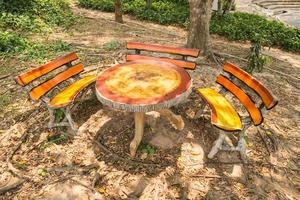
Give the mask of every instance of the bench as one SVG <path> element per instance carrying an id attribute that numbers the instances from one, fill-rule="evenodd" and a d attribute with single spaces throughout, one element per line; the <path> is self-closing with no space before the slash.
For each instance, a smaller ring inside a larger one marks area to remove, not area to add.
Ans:
<path id="1" fill-rule="evenodd" d="M 251 125 L 259 126 L 263 121 L 264 117 L 268 111 L 275 107 L 278 102 L 275 96 L 261 83 L 252 76 L 238 67 L 230 63 L 225 63 L 223 70 L 226 74 L 218 76 L 216 82 L 222 86 L 220 93 L 210 88 L 199 88 L 198 92 L 202 99 L 206 101 L 211 109 L 211 123 L 215 126 L 220 129 L 219 136 L 207 157 L 212 159 L 219 150 L 239 151 L 243 161 L 246 162 L 246 155 L 245 132 Z M 240 116 L 231 103 L 224 97 L 228 92 L 232 93 L 246 109 L 248 115 L 242 118 Z M 225 133 L 226 132 L 239 132 L 239 138 L 237 146 L 234 146 L 231 141 Z M 254 91 L 250 94 L 249 89 Z M 256 97 L 257 101 L 252 100 Z"/>
<path id="2" fill-rule="evenodd" d="M 199 50 L 195 49 L 181 48 L 173 47 L 158 45 L 151 44 L 147 44 L 136 42 L 127 42 L 127 46 L 126 46 L 128 50 L 134 50 L 134 54 L 130 54 L 126 56 L 126 61 L 143 60 L 150 60 L 163 61 L 171 63 L 183 68 L 193 70 L 196 68 L 196 63 L 188 60 L 188 57 L 193 57 L 195 58 L 199 56 Z M 170 54 L 179 56 L 179 58 L 159 57 L 158 57 L 151 55 L 143 55 L 140 53 L 144 51 L 149 52 L 150 52 Z"/>
<path id="3" fill-rule="evenodd" d="M 47 106 L 50 116 L 48 127 L 51 128 L 58 126 L 70 126 L 74 131 L 78 131 L 78 126 L 73 120 L 71 114 L 71 108 L 74 104 L 75 98 L 83 94 L 84 91 L 95 82 L 96 76 L 92 75 L 81 77 L 80 75 L 84 70 L 83 64 L 79 63 L 77 54 L 73 52 L 57 58 L 42 66 L 22 74 L 16 77 L 15 80 L 19 85 L 25 88 L 28 92 L 30 99 L 34 101 L 40 101 Z M 55 122 L 55 109 L 61 109 L 64 113 L 64 119 L 60 122 Z M 63 89 L 62 86 L 66 86 Z"/>

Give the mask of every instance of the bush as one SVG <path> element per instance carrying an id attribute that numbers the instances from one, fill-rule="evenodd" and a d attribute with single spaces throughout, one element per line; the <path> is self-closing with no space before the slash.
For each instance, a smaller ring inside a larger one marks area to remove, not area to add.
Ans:
<path id="1" fill-rule="evenodd" d="M 65 0 L 34 0 L 30 1 L 8 0 L 0 0 L 0 28 L 6 28 L 14 30 L 25 31 L 34 31 L 36 32 L 41 31 L 44 29 L 48 29 L 53 26 L 62 26 L 68 28 L 74 21 L 74 17 L 69 6 L 69 3 Z"/>
<path id="2" fill-rule="evenodd" d="M 53 52 L 64 51 L 70 47 L 61 41 L 54 41 L 47 44 L 36 43 L 30 40 L 28 36 L 33 32 L 38 33 L 44 33 L 51 32 L 52 29 L 58 26 L 68 28 L 73 23 L 75 18 L 72 13 L 67 0 L 33 0 L 29 1 L 11 0 L 0 0 L 0 54 L 13 55 L 18 54 L 19 57 L 38 59 L 47 57 L 47 54 L 51 54 Z"/>
<path id="3" fill-rule="evenodd" d="M 0 31 L 0 52 L 10 53 L 14 53 L 22 51 L 25 49 L 29 41 L 21 37 L 15 33 L 7 31 L 3 32 Z"/>
<path id="4" fill-rule="evenodd" d="M 235 12 L 237 13 L 229 13 L 222 17 L 215 15 L 212 17 L 210 25 L 210 32 L 226 37 L 231 40 L 235 40 L 256 42 L 258 40 L 263 41 L 262 44 L 266 46 L 277 46 L 289 51 L 300 52 L 300 29 L 288 27 L 281 22 L 268 20 L 264 17 L 252 14 Z M 152 8 L 150 9 L 146 9 L 146 0 L 123 0 L 123 12 L 134 15 L 139 19 L 152 21 L 164 24 L 174 24 L 186 27 L 188 23 L 189 13 L 188 0 L 159 0 L 153 1 Z M 110 12 L 114 11 L 114 0 L 79 0 L 79 5 L 83 7 L 97 9 Z"/>
<path id="5" fill-rule="evenodd" d="M 277 21 L 270 21 L 263 17 L 254 14 L 242 13 L 237 12 L 235 13 L 231 13 L 224 16 L 223 17 L 213 16 L 210 26 L 210 31 L 226 37 L 232 40 L 250 40 L 251 42 L 255 42 L 258 40 L 263 41 L 262 44 L 266 46 L 278 46 L 290 51 L 300 51 L 300 29 L 288 27 L 282 23 Z"/>

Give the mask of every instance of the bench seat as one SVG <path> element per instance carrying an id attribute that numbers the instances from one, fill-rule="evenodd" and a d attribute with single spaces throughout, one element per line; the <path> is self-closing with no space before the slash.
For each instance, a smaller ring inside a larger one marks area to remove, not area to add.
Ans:
<path id="1" fill-rule="evenodd" d="M 65 89 L 63 90 L 51 99 L 48 105 L 52 108 L 59 108 L 64 107 L 68 105 L 73 102 L 77 95 L 84 89 L 95 81 L 97 76 L 91 75 L 92 76 L 87 76 L 77 81 L 70 85 Z"/>
<path id="2" fill-rule="evenodd" d="M 243 126 L 242 124 L 239 116 L 231 104 L 227 101 L 225 97 L 224 97 L 216 91 L 210 88 L 200 88 L 202 89 L 198 89 L 199 94 L 206 100 L 211 109 L 211 123 L 216 126 L 222 129 L 229 131 L 235 131 L 242 130 Z"/>

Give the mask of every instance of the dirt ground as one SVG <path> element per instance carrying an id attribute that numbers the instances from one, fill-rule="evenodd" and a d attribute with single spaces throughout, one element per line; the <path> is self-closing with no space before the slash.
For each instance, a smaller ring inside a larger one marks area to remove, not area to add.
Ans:
<path id="1" fill-rule="evenodd" d="M 147 113 L 145 132 L 142 143 L 135 159 L 129 159 L 129 144 L 134 134 L 133 113 L 113 110 L 103 105 L 92 94 L 90 99 L 81 103 L 74 111 L 74 118 L 81 126 L 76 136 L 69 136 L 69 130 L 62 128 L 51 130 L 47 129 L 48 114 L 46 108 L 37 103 L 33 103 L 27 100 L 25 92 L 14 84 L 13 77 L 18 74 L 15 71 L 7 77 L 0 80 L 1 104 L 0 123 L 0 199 L 138 199 L 300 199 L 300 145 L 300 98 L 300 56 L 274 49 L 263 52 L 272 57 L 272 63 L 261 72 L 253 74 L 270 89 L 279 100 L 279 104 L 267 114 L 261 127 L 252 127 L 247 131 L 248 137 L 248 163 L 243 165 L 238 154 L 234 152 L 219 152 L 215 159 L 208 159 L 207 155 L 217 135 L 217 130 L 210 125 L 209 115 L 193 120 L 193 115 L 199 108 L 200 99 L 194 91 L 188 100 L 173 108 L 174 113 L 181 115 L 185 123 L 183 131 L 175 130 L 166 119 L 160 117 L 154 112 Z M 72 45 L 90 74 L 99 73 L 112 64 L 124 62 L 126 53 L 125 46 L 126 41 L 137 41 L 175 46 L 185 46 L 186 30 L 172 26 L 164 26 L 136 20 L 128 16 L 124 17 L 125 24 L 115 24 L 113 14 L 73 7 L 80 20 L 69 33 L 61 32 L 53 33 L 49 38 L 62 39 Z M 189 72 L 193 80 L 193 88 L 204 87 L 218 88 L 214 78 L 223 70 L 213 62 L 199 57 L 197 69 Z M 213 34 L 212 41 L 214 51 L 226 56 L 228 60 L 240 66 L 245 66 L 245 62 L 228 55 L 246 58 L 250 44 L 228 41 Z M 3 62 L 7 62 L 8 67 L 20 66 L 20 70 L 25 71 L 31 63 L 23 63 L 8 60 Z M 105 44 L 112 41 L 118 41 L 123 45 L 116 50 L 105 49 Z M 3 191 L 14 184 L 19 186 L 2 194 Z M 23 177 L 23 181 L 11 175 L 16 174 Z M 151 152 L 144 152 L 150 146 Z"/>

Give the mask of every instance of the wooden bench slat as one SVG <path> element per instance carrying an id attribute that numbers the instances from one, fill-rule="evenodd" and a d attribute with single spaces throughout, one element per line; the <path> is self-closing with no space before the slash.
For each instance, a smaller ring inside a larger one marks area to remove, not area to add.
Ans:
<path id="1" fill-rule="evenodd" d="M 161 58 L 148 56 L 138 55 L 127 55 L 126 57 L 126 61 L 143 60 L 150 60 L 163 61 L 171 63 L 183 68 L 188 69 L 194 69 L 196 68 L 196 64 L 195 63 L 186 61 L 173 59 L 169 58 Z"/>
<path id="2" fill-rule="evenodd" d="M 153 51 L 166 53 L 177 54 L 187 56 L 198 57 L 199 55 L 199 50 L 195 49 L 181 48 L 171 47 L 159 45 L 150 44 L 146 44 L 135 42 L 127 42 L 127 49 L 133 49 L 149 51 Z"/>
<path id="3" fill-rule="evenodd" d="M 73 102 L 77 95 L 85 88 L 96 80 L 97 76 L 91 75 L 89 76 L 87 76 L 77 81 L 70 85 L 65 89 L 63 90 L 51 99 L 48 105 L 53 108 L 59 108 L 64 107 L 68 105 Z"/>
<path id="4" fill-rule="evenodd" d="M 36 79 L 58 68 L 67 63 L 69 63 L 79 58 L 75 55 L 77 54 L 73 52 L 66 55 L 59 57 L 44 65 L 40 67 L 25 73 L 20 75 L 17 78 L 16 76 L 16 81 L 19 85 L 24 86 L 25 86 Z"/>
<path id="5" fill-rule="evenodd" d="M 78 74 L 84 70 L 84 66 L 80 63 L 76 65 L 67 69 L 67 70 L 62 72 L 51 79 L 32 89 L 29 93 L 30 97 L 34 100 L 38 100 L 39 99 L 53 88 L 57 85 L 65 80 L 66 80 L 71 77 Z"/>
<path id="6" fill-rule="evenodd" d="M 204 98 L 210 107 L 211 109 L 211 123 L 216 126 L 222 129 L 229 131 L 235 131 L 243 129 L 241 128 L 243 127 L 239 116 L 233 107 L 227 100 L 227 99 L 220 94 L 216 91 L 210 88 L 199 88 L 198 91 L 200 95 Z"/>
<path id="7" fill-rule="evenodd" d="M 278 102 L 275 96 L 273 96 L 271 92 L 261 83 L 252 76 L 238 67 L 230 63 L 226 63 L 224 66 L 223 70 L 231 74 L 236 77 L 243 82 L 248 86 L 254 90 L 262 99 L 267 109 L 270 109 L 274 107 L 277 103 Z"/>
<path id="8" fill-rule="evenodd" d="M 239 100 L 245 107 L 251 117 L 252 121 L 253 121 L 254 125 L 259 125 L 262 123 L 263 119 L 262 115 L 260 111 L 256 106 L 255 104 L 245 92 L 238 87 L 228 79 L 221 75 L 219 75 L 216 82 L 223 86 L 239 99 Z"/>

